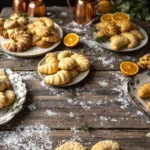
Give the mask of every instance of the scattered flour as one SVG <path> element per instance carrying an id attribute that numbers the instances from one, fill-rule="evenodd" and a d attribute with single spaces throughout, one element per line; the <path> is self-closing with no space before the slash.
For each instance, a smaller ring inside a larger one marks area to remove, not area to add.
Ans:
<path id="1" fill-rule="evenodd" d="M 105 81 L 101 82 L 98 83 L 103 87 L 105 87 L 109 84 Z"/>
<path id="2" fill-rule="evenodd" d="M 31 80 L 32 81 L 36 80 L 36 71 L 31 71 L 33 72 L 29 71 L 31 72 L 27 71 L 25 72 L 21 72 L 20 74 L 22 78 L 22 79 L 26 81 L 27 80 Z"/>
<path id="3" fill-rule="evenodd" d="M 127 108 L 131 103 L 131 101 L 127 93 L 127 83 L 129 79 L 126 77 L 122 76 L 120 72 L 116 72 L 114 73 L 113 71 L 112 76 L 114 78 L 113 83 L 114 81 L 116 85 L 117 83 L 116 87 L 115 87 L 111 89 L 112 91 L 117 92 L 119 93 L 117 97 L 118 98 L 115 98 L 116 101 L 120 103 L 121 103 L 121 104 L 120 108 L 123 109 Z"/>
<path id="4" fill-rule="evenodd" d="M 3 58 L 7 60 L 16 60 L 16 57 L 8 54 L 4 52 L 0 51 L 0 55 L 1 53 L 0 58 Z"/>
<path id="5" fill-rule="evenodd" d="M 0 146 L 4 148 L 6 150 L 18 150 L 22 149 L 27 150 L 45 150 L 47 149 L 52 150 L 52 143 L 53 143 L 50 136 L 51 131 L 50 128 L 43 124 L 34 124 L 36 125 L 24 126 L 20 126 L 15 129 L 16 130 L 10 131 L 1 131 L 0 134 L 1 139 L 0 142 Z"/>
<path id="6" fill-rule="evenodd" d="M 70 112 L 69 115 L 70 117 L 74 117 L 74 113 L 72 112 Z"/>
<path id="7" fill-rule="evenodd" d="M 80 104 L 83 109 L 88 110 L 92 107 L 90 106 L 89 106 L 84 102 L 81 101 Z"/>
<path id="8" fill-rule="evenodd" d="M 69 98 L 68 100 L 67 98 L 67 101 L 70 105 L 73 101 L 73 100 Z"/>
<path id="9" fill-rule="evenodd" d="M 68 16 L 67 12 L 61 12 L 59 16 L 60 17 L 66 18 Z"/>
<path id="10" fill-rule="evenodd" d="M 75 133 L 73 134 L 79 133 L 79 131 L 76 126 L 72 126 L 74 127 L 71 127 L 71 132 Z"/>
<path id="11" fill-rule="evenodd" d="M 139 111 L 137 111 L 137 115 L 139 116 L 143 116 L 145 114 L 143 112 Z"/>
<path id="12" fill-rule="evenodd" d="M 36 110 L 36 106 L 35 106 L 32 104 L 28 105 L 27 108 L 31 111 Z"/>
<path id="13" fill-rule="evenodd" d="M 57 113 L 50 110 L 46 110 L 46 114 L 49 116 L 54 116 L 59 115 Z"/>
<path id="14" fill-rule="evenodd" d="M 65 31 L 69 32 L 82 33 L 87 32 L 87 28 L 86 28 L 83 26 L 77 24 L 73 21 L 69 23 L 63 27 L 62 27 Z"/>

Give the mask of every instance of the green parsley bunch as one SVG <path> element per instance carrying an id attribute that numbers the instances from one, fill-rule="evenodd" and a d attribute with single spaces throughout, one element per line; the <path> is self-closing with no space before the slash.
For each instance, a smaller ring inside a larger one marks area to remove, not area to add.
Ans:
<path id="1" fill-rule="evenodd" d="M 111 2 L 113 6 L 113 12 L 122 12 L 126 13 L 130 15 L 132 19 L 144 20 L 150 22 L 150 10 L 148 6 L 148 0 L 135 0 L 137 1 L 133 0 L 111 0 Z"/>

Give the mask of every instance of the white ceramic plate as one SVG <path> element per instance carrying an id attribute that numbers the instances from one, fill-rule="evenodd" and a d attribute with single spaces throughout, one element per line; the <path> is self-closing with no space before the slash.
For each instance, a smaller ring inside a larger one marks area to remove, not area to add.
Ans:
<path id="1" fill-rule="evenodd" d="M 133 77 L 128 83 L 128 92 L 131 98 L 140 109 L 145 112 L 149 115 L 150 115 L 150 108 L 147 107 L 147 103 L 150 102 L 150 98 L 142 99 L 138 97 L 138 91 L 141 86 L 146 83 L 150 82 L 150 71 L 146 71 L 142 72 Z"/>
<path id="2" fill-rule="evenodd" d="M 15 101 L 11 106 L 1 109 L 0 110 L 0 125 L 7 123 L 9 121 L 14 118 L 16 114 L 20 112 L 26 99 L 26 95 L 27 91 L 25 85 L 26 84 L 22 82 L 22 80 L 21 76 L 16 73 L 14 73 L 9 69 L 4 69 L 7 74 L 8 77 L 11 84 L 11 85 L 16 97 Z"/>
<path id="3" fill-rule="evenodd" d="M 51 46 L 48 48 L 43 48 L 45 49 L 35 46 L 34 46 L 27 50 L 23 52 L 11 52 L 6 49 L 3 45 L 4 43 L 9 41 L 9 39 L 6 39 L 1 36 L 0 35 L 0 39 L 2 50 L 7 53 L 15 56 L 22 57 L 36 57 L 47 53 L 48 52 L 49 52 L 55 49 L 61 42 L 61 39 L 59 42 L 55 43 Z M 63 37 L 63 32 L 61 28 L 58 24 L 54 23 L 55 28 L 58 34 L 59 34 L 62 40 Z"/>
<path id="4" fill-rule="evenodd" d="M 138 45 L 134 48 L 130 48 L 124 47 L 119 50 L 112 50 L 110 47 L 110 41 L 101 43 L 99 43 L 95 40 L 96 38 L 96 32 L 91 33 L 93 34 L 93 38 L 96 43 L 100 46 L 108 50 L 118 52 L 126 52 L 135 51 L 143 47 L 147 44 L 148 40 L 148 36 L 146 32 L 142 27 L 138 26 L 140 32 L 143 34 L 144 38 L 143 40 L 139 41 Z"/>
<path id="5" fill-rule="evenodd" d="M 90 69 L 88 69 L 88 70 L 83 72 L 79 72 L 79 73 L 76 77 L 72 78 L 70 82 L 69 83 L 64 85 L 60 85 L 59 87 L 66 87 L 74 85 L 80 82 L 85 79 L 88 75 L 90 71 Z M 38 66 L 40 66 L 46 63 L 46 58 L 45 57 L 39 62 Z M 38 71 L 39 76 L 44 80 L 47 75 L 43 74 L 42 74 Z M 54 86 L 53 84 L 52 86 Z"/>

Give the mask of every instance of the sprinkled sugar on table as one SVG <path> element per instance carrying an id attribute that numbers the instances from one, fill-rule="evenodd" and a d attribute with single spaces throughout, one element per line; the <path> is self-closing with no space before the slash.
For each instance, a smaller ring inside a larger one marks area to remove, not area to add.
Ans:
<path id="1" fill-rule="evenodd" d="M 46 85 L 37 74 L 37 65 L 43 56 L 34 58 L 20 58 L 9 55 L 1 51 L 0 60 L 1 68 L 9 68 L 21 75 L 27 87 L 28 92 L 26 102 L 23 109 L 15 118 L 5 125 L 0 126 L 0 150 L 53 150 L 62 143 L 69 140 L 75 140 L 83 144 L 89 150 L 96 143 L 101 140 L 114 140 L 120 143 L 123 150 L 150 150 L 150 138 L 146 137 L 146 134 L 150 132 L 149 128 L 150 126 L 150 118 L 134 105 L 127 93 L 127 83 L 131 78 L 124 77 L 119 70 L 119 63 L 125 60 L 137 62 L 138 58 L 149 52 L 150 42 L 143 48 L 135 52 L 125 53 L 114 53 L 101 48 L 92 41 L 91 34 L 91 30 L 90 26 L 83 27 L 75 24 L 72 20 L 72 15 L 71 10 L 67 7 L 47 7 L 47 15 L 63 28 L 64 35 L 71 32 L 77 33 L 80 37 L 80 42 L 78 46 L 72 49 L 75 52 L 81 53 L 87 56 L 91 63 L 91 71 L 88 77 L 82 82 L 74 86 L 66 88 L 56 88 Z M 0 16 L 6 18 L 12 14 L 11 8 L 4 8 Z M 150 25 L 144 22 L 136 22 L 140 25 L 149 33 L 150 31 Z M 56 52 L 67 48 L 61 42 L 60 46 L 55 49 Z M 90 132 L 86 130 L 85 126 L 91 127 L 92 131 Z"/>

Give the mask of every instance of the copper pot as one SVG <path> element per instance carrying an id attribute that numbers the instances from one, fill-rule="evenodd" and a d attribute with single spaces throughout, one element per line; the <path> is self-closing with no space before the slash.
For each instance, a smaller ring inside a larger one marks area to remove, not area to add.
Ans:
<path id="1" fill-rule="evenodd" d="M 28 6 L 28 13 L 30 17 L 41 17 L 46 15 L 46 8 L 44 2 L 41 0 L 31 0 Z"/>
<path id="2" fill-rule="evenodd" d="M 73 14 L 73 20 L 79 24 L 84 24 L 82 25 L 86 24 L 90 22 L 94 19 L 95 15 L 95 1 L 93 0 L 78 0 L 76 4 L 76 7 L 72 7 L 70 3 L 70 0 L 67 0 L 68 5 L 71 7 Z"/>
<path id="3" fill-rule="evenodd" d="M 13 0 L 13 4 L 12 9 L 14 13 L 23 13 L 27 12 L 28 6 L 29 1 L 27 0 Z"/>

